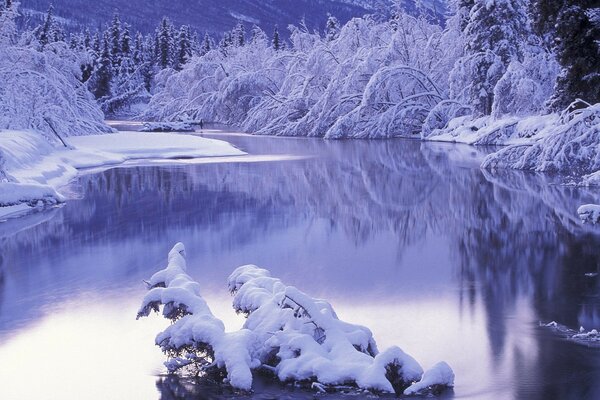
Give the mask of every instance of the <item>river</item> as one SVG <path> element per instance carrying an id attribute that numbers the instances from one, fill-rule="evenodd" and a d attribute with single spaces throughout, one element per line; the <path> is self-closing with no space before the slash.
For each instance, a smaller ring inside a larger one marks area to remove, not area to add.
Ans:
<path id="1" fill-rule="evenodd" d="M 154 335 L 166 326 L 158 315 L 136 321 L 135 314 L 145 291 L 142 281 L 166 265 L 166 254 L 178 240 L 186 244 L 190 275 L 197 279 L 213 312 L 224 320 L 228 329 L 238 329 L 244 320 L 232 311 L 225 278 L 238 266 L 252 263 L 271 270 L 274 275 L 312 295 L 330 300 L 341 319 L 371 327 L 380 349 L 396 344 L 427 368 L 444 359 L 455 369 L 456 387 L 442 398 L 471 399 L 600 399 L 600 350 L 566 340 L 539 323 L 555 321 L 575 329 L 600 327 L 599 278 L 585 274 L 599 272 L 600 231 L 581 224 L 576 215 L 577 206 L 594 201 L 596 194 L 586 189 L 554 185 L 551 177 L 518 172 L 485 173 L 477 167 L 486 149 L 405 140 L 373 141 L 332 141 L 213 134 L 250 153 L 246 160 L 151 162 L 86 172 L 65 189 L 70 199 L 65 206 L 0 223 L 0 399 L 155 399 L 230 398 L 218 388 L 196 386 L 162 376 L 164 356 L 154 345 Z M 313 394 L 262 382 L 256 388 L 256 398 L 313 398 Z"/>

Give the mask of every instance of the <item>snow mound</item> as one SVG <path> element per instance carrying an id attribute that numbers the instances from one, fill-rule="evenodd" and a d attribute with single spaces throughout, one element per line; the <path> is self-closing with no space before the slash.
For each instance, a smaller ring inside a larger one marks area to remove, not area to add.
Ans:
<path id="1" fill-rule="evenodd" d="M 18 184 L 10 182 L 0 182 L 0 207 L 11 206 L 25 203 L 32 207 L 42 204 L 43 205 L 54 205 L 64 201 L 64 197 L 55 191 L 52 187 L 44 185 L 24 184 Z"/>
<path id="2" fill-rule="evenodd" d="M 600 222 L 600 205 L 596 205 L 588 204 L 589 205 L 584 205 L 579 208 L 577 212 L 582 222 L 595 224 Z"/>
<path id="3" fill-rule="evenodd" d="M 170 358 L 166 365 L 170 372 L 191 368 L 194 373 L 202 373 L 215 377 L 227 375 L 224 381 L 241 390 L 252 389 L 252 371 L 272 374 L 283 382 L 299 382 L 321 391 L 332 390 L 341 385 L 348 385 L 378 393 L 419 393 L 453 385 L 454 375 L 447 363 L 440 363 L 424 375 L 423 370 L 416 360 L 395 346 L 380 353 L 370 330 L 365 327 L 345 322 L 338 318 L 331 304 L 323 300 L 315 299 L 271 276 L 270 272 L 253 265 L 242 266 L 235 270 L 228 279 L 229 290 L 234 295 L 233 308 L 248 317 L 241 331 L 226 333 L 222 322 L 214 316 L 199 292 L 199 285 L 186 274 L 185 249 L 180 242 L 169 253 L 168 267 L 152 276 L 148 283 L 149 290 L 138 313 L 138 319 L 162 308 L 163 316 L 174 323 L 156 337 L 156 343 Z"/>
<path id="4" fill-rule="evenodd" d="M 451 387 L 454 383 L 454 373 L 448 364 L 444 362 L 440 362 L 427 371 L 425 373 L 420 381 L 414 384 L 404 391 L 404 395 L 410 395 L 422 393 L 430 390 L 434 392 L 440 388 Z"/>

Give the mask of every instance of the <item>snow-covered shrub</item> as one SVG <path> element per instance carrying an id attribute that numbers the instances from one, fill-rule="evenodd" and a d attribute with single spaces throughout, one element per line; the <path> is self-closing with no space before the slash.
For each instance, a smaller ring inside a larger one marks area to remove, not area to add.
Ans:
<path id="1" fill-rule="evenodd" d="M 600 139 L 600 103 L 576 110 L 571 107 L 563 113 L 558 120 L 545 126 L 539 133 L 540 139 L 531 145 L 514 145 L 501 150 L 487 157 L 482 166 L 489 169 L 502 168 L 508 168 L 574 174 L 580 176 L 593 173 L 600 170 L 600 150 L 598 146 Z"/>
<path id="2" fill-rule="evenodd" d="M 271 374 L 283 382 L 303 382 L 322 390 L 340 385 L 351 385 L 374 392 L 393 393 L 416 393 L 453 385 L 454 377 L 451 369 L 443 362 L 424 374 L 420 365 L 411 357 L 395 346 L 380 353 L 371 332 L 368 328 L 341 321 L 330 304 L 323 300 L 317 300 L 271 276 L 268 271 L 253 265 L 242 266 L 234 271 L 228 279 L 229 290 L 234 295 L 233 308 L 247 317 L 244 327 L 236 332 L 225 332 L 223 323 L 214 316 L 200 294 L 199 285 L 186 274 L 185 249 L 179 242 L 169 254 L 169 266 L 155 274 L 148 283 L 150 290 L 144 299 L 138 314 L 138 318 L 163 308 L 163 315 L 174 323 L 156 337 L 156 344 L 171 357 L 166 365 L 170 372 L 192 367 L 195 373 L 203 373 L 216 377 L 222 377 L 236 389 L 251 390 L 253 371 Z"/>

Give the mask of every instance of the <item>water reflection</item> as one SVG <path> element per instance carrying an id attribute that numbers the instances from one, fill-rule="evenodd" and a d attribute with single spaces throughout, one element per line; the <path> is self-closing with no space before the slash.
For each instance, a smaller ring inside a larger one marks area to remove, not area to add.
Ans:
<path id="1" fill-rule="evenodd" d="M 512 172 L 490 175 L 476 168 L 483 153 L 472 148 L 400 140 L 380 142 L 330 142 L 302 139 L 256 138 L 230 137 L 236 145 L 253 154 L 291 154 L 312 156 L 288 161 L 118 168 L 83 177 L 68 190 L 76 196 L 65 208 L 1 224 L 0 281 L 0 360 L 18 356 L 21 339 L 36 331 L 44 339 L 57 319 L 57 309 L 77 298 L 82 310 L 91 310 L 109 294 L 131 306 L 110 308 L 97 325 L 132 319 L 142 289 L 140 282 L 160 266 L 173 243 L 182 239 L 187 245 L 191 275 L 198 278 L 211 305 L 231 330 L 240 326 L 241 320 L 231 311 L 224 283 L 228 273 L 239 264 L 255 263 L 268 268 L 287 282 L 333 302 L 342 318 L 370 326 L 382 347 L 398 343 L 427 367 L 442 358 L 450 362 L 457 375 L 456 398 L 574 398 L 599 391 L 600 362 L 597 352 L 560 341 L 537 327 L 538 321 L 556 320 L 573 327 L 599 327 L 598 279 L 584 274 L 598 271 L 598 233 L 579 224 L 575 211 L 581 203 L 593 201 L 595 195 L 587 190 L 554 186 L 546 177 Z M 143 367 L 109 378 L 115 390 L 124 393 L 134 380 L 148 388 L 148 371 L 160 370 L 160 362 L 154 359 Z M 108 347 L 101 350 L 113 354 L 113 360 L 153 351 L 151 339 L 133 341 L 116 353 Z M 161 378 L 158 385 L 162 398 L 186 398 L 188 385 Z M 192 387 L 192 398 L 225 396 L 214 389 Z M 287 395 L 265 387 L 257 392 L 262 395 Z M 90 390 L 88 398 L 106 398 L 103 392 Z M 51 368 L 44 373 L 59 380 L 61 375 Z M 0 376 L 15 380 L 15 371 L 5 371 Z M 64 347 L 63 352 L 82 351 L 82 347 Z M 118 337 L 118 328 L 109 334 Z"/>

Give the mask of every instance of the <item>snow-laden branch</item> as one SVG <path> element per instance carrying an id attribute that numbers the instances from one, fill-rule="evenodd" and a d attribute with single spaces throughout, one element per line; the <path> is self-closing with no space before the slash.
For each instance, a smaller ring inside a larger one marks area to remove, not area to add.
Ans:
<path id="1" fill-rule="evenodd" d="M 243 328 L 236 332 L 225 332 L 223 323 L 213 315 L 200 293 L 199 285 L 187 275 L 184 246 L 179 242 L 169 254 L 168 268 L 158 272 L 147 282 L 149 290 L 138 313 L 138 319 L 162 308 L 163 316 L 174 323 L 156 337 L 156 343 L 170 358 L 166 365 L 170 372 L 190 368 L 196 373 L 228 377 L 224 380 L 236 389 L 251 390 L 253 373 L 271 373 L 283 382 L 300 382 L 314 385 L 318 390 L 333 389 L 340 385 L 350 385 L 377 393 L 395 393 L 416 394 L 453 385 L 454 375 L 448 364 L 440 363 L 425 374 L 416 360 L 395 346 L 380 353 L 369 328 L 341 321 L 327 301 L 315 299 L 293 287 L 287 286 L 264 269 L 251 265 L 239 267 L 228 278 L 228 288 L 234 296 L 233 307 L 239 313 L 245 314 L 247 318 Z"/>

